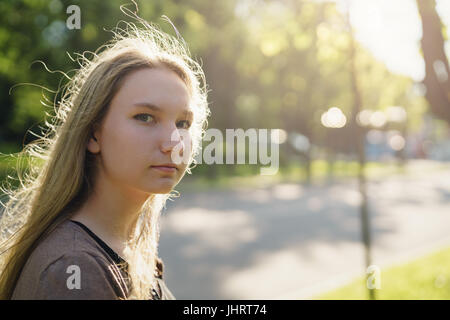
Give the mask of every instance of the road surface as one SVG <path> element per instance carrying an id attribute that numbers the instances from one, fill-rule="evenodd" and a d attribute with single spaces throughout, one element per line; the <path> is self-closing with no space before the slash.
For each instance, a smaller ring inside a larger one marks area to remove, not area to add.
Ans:
<path id="1" fill-rule="evenodd" d="M 360 233 L 359 198 L 356 179 L 327 185 L 314 185 L 309 187 L 299 184 L 282 184 L 267 188 L 251 189 L 237 188 L 233 191 L 213 191 L 198 193 L 184 193 L 173 202 L 169 201 L 162 219 L 159 252 L 165 263 L 165 281 L 177 299 L 308 299 L 317 294 L 339 286 L 365 273 L 364 254 Z M 368 185 L 370 218 L 373 245 L 372 263 L 381 268 L 381 282 L 383 269 L 392 264 L 404 262 L 450 244 L 450 170 L 434 170 L 431 164 L 416 162 L 408 168 L 408 175 L 397 175 L 378 180 L 372 179 Z"/>

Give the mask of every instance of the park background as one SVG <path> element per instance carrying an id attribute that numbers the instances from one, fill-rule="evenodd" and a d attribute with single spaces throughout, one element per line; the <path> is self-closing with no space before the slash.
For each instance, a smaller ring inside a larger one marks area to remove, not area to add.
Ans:
<path id="1" fill-rule="evenodd" d="M 140 16 L 176 36 L 175 29 L 161 17 L 168 16 L 187 43 L 194 58 L 202 64 L 208 85 L 211 114 L 208 127 L 224 131 L 228 128 L 265 128 L 278 130 L 277 143 L 280 149 L 280 169 L 275 176 L 261 176 L 259 165 L 199 165 L 176 188 L 181 196 L 169 204 L 163 213 L 159 253 L 165 263 L 165 280 L 177 299 L 450 299 L 450 133 L 448 125 L 450 118 L 449 42 L 450 2 L 445 0 L 382 0 L 332 1 L 274 0 L 150 0 L 137 2 Z M 14 170 L 18 152 L 43 132 L 46 113 L 54 114 L 54 104 L 60 97 L 56 92 L 66 79 L 58 70 L 70 76 L 78 64 L 69 58 L 75 54 L 94 50 L 110 38 L 118 20 L 133 21 L 119 10 L 125 1 L 2 0 L 0 9 L 0 180 L 17 183 Z M 66 10 L 71 5 L 78 5 L 81 13 L 81 28 L 68 29 L 66 22 L 70 15 Z M 369 291 L 368 277 L 377 278 L 379 287 Z M 375 266 L 376 273 L 367 273 L 368 266 Z"/>

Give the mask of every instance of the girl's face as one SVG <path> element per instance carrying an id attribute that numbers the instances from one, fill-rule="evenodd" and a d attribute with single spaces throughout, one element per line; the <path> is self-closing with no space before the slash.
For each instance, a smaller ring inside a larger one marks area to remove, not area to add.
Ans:
<path id="1" fill-rule="evenodd" d="M 120 88 L 112 100 L 102 124 L 94 134 L 95 139 L 91 138 L 88 144 L 89 151 L 99 155 L 101 169 L 106 177 L 113 182 L 147 193 L 168 193 L 180 181 L 184 174 L 187 166 L 186 161 L 176 164 L 183 155 L 183 144 L 187 146 L 191 144 L 191 138 L 188 130 L 179 131 L 182 129 L 188 129 L 193 121 L 193 113 L 189 106 L 190 96 L 186 85 L 177 74 L 167 68 L 146 68 L 134 71 L 125 77 Z"/>

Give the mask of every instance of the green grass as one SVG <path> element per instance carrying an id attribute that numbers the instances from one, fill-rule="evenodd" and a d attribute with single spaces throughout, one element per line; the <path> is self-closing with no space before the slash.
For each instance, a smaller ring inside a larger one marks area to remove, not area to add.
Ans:
<path id="1" fill-rule="evenodd" d="M 251 168 L 247 165 L 238 166 L 236 171 L 227 171 L 223 168 L 219 168 L 217 176 L 209 177 L 205 174 L 204 168 L 197 168 L 193 170 L 193 176 L 187 175 L 175 189 L 181 192 L 189 191 L 221 190 L 227 190 L 232 188 L 241 187 L 251 188 L 258 187 L 267 187 L 279 183 L 303 183 L 307 182 L 307 176 L 305 167 L 296 164 L 291 164 L 284 167 L 281 167 L 276 175 L 268 176 L 263 176 L 259 174 L 259 169 Z M 381 178 L 396 174 L 402 174 L 407 173 L 407 170 L 394 163 L 367 162 L 365 171 L 367 179 Z M 343 180 L 357 177 L 359 165 L 356 161 L 336 161 L 333 167 L 332 180 Z M 327 161 L 321 160 L 314 160 L 311 164 L 311 183 L 330 181 L 329 167 Z"/>
<path id="2" fill-rule="evenodd" d="M 278 183 L 303 183 L 307 182 L 307 173 L 305 167 L 299 163 L 291 163 L 279 168 L 277 175 L 266 176 L 260 175 L 260 167 L 253 165 L 238 165 L 233 167 L 228 165 L 217 165 L 213 168 L 205 165 L 201 165 L 193 169 L 193 175 L 186 175 L 180 183 L 175 189 L 181 192 L 217 190 L 229 190 L 238 187 L 252 188 L 259 187 L 268 187 Z M 359 165 L 356 161 L 335 161 L 333 165 L 331 176 L 328 161 L 318 159 L 311 162 L 311 183 L 320 183 L 334 180 L 339 181 L 357 177 Z M 409 173 L 408 170 L 395 163 L 367 162 L 365 171 L 367 179 L 381 178 L 396 174 L 402 174 Z M 0 181 L 4 180 L 7 174 L 15 175 L 14 169 L 16 161 L 16 157 L 5 155 L 0 156 Z M 436 166 L 436 169 L 445 168 L 450 168 L 450 165 L 445 165 Z M 26 166 L 28 161 L 23 161 L 22 165 Z"/>
<path id="3" fill-rule="evenodd" d="M 368 162 L 367 161 L 365 171 L 368 177 L 378 177 L 381 175 L 387 175 L 399 173 L 403 173 L 404 171 L 402 167 L 394 163 Z M 357 176 L 359 171 L 359 164 L 355 161 L 336 161 L 333 165 L 332 174 L 333 178 L 353 178 Z M 328 161 L 322 160 L 314 160 L 311 165 L 312 177 L 314 179 L 327 179 L 330 174 Z M 290 166 L 281 169 L 282 173 L 286 178 L 294 176 L 296 178 L 302 180 L 306 179 L 306 172 L 305 168 L 300 166 L 291 164 Z"/>
<path id="4" fill-rule="evenodd" d="M 376 300 L 450 300 L 450 247 L 427 255 L 421 258 L 406 264 L 392 266 L 381 270 L 380 276 L 381 282 L 381 289 L 375 289 Z M 314 300 L 362 300 L 368 299 L 368 291 L 366 288 L 366 280 L 362 277 L 342 287 L 311 298 Z"/>

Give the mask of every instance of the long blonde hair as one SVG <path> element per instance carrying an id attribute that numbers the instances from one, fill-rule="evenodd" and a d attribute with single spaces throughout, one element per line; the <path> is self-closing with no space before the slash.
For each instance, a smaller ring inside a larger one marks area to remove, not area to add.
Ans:
<path id="1" fill-rule="evenodd" d="M 85 53 L 76 55 L 80 67 L 74 75 L 63 88 L 59 106 L 55 106 L 56 116 L 49 116 L 50 121 L 44 121 L 48 129 L 44 135 L 28 145 L 18 154 L 19 162 L 18 170 L 20 184 L 18 188 L 1 188 L 8 196 L 0 222 L 0 299 L 10 299 L 23 267 L 38 242 L 62 222 L 70 218 L 72 212 L 81 206 L 91 192 L 96 170 L 93 155 L 86 150 L 87 142 L 91 136 L 94 125 L 101 122 L 114 95 L 120 88 L 122 80 L 128 73 L 141 68 L 166 67 L 175 72 L 185 83 L 190 91 L 192 108 L 194 112 L 194 122 L 191 127 L 192 143 L 192 151 L 187 171 L 191 174 L 189 166 L 195 162 L 194 158 L 200 149 L 200 143 L 207 125 L 209 110 L 207 100 L 207 88 L 203 71 L 200 65 L 190 57 L 190 53 L 184 40 L 176 38 L 161 31 L 156 25 L 148 23 L 137 16 L 140 26 L 127 22 L 119 22 L 125 24 L 124 28 L 115 27 L 113 40 L 99 48 L 93 55 L 92 59 L 87 58 Z M 155 282 L 155 273 L 159 234 L 159 224 L 161 212 L 166 202 L 173 194 L 152 194 L 141 208 L 134 233 L 125 253 L 125 259 L 128 263 L 128 273 L 132 286 L 128 299 L 150 299 L 151 289 Z M 25 161 L 29 161 L 23 173 L 20 165 Z"/>

